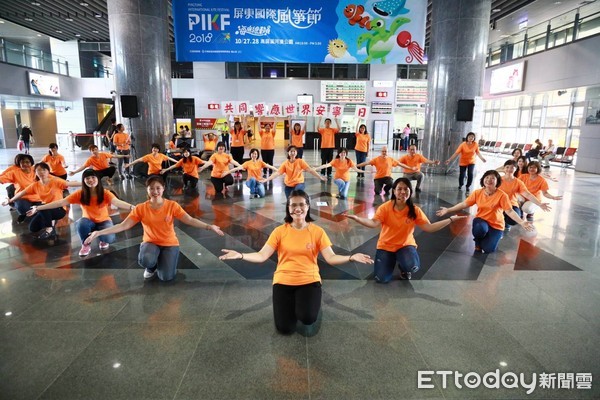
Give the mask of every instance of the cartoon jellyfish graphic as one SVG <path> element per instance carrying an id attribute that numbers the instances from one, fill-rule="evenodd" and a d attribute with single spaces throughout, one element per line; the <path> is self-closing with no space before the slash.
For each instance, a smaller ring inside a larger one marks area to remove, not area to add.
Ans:
<path id="1" fill-rule="evenodd" d="M 403 48 L 407 48 L 409 55 L 405 59 L 407 63 L 411 63 L 415 58 L 419 63 L 423 64 L 424 51 L 421 47 L 416 41 L 412 41 L 412 37 L 409 31 L 403 31 L 398 34 L 397 39 L 397 44 Z"/>

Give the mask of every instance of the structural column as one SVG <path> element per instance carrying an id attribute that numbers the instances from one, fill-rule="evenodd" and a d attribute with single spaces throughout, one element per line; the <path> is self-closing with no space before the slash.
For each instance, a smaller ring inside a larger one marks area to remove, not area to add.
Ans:
<path id="1" fill-rule="evenodd" d="M 433 1 L 432 15 L 431 44 L 428 56 L 428 103 L 426 111 L 425 131 L 423 141 L 423 153 L 431 159 L 447 160 L 468 133 L 473 130 L 472 122 L 460 122 L 456 120 L 459 99 L 472 99 L 481 95 L 489 30 L 489 23 L 491 7 L 491 0 L 446 0 L 444 1 Z"/>
<path id="2" fill-rule="evenodd" d="M 123 122 L 129 131 L 130 128 L 137 157 L 150 152 L 151 144 L 155 142 L 163 146 L 170 136 L 173 121 L 169 35 L 168 0 L 107 0 L 112 60 L 115 79 L 117 120 Z M 121 117 L 123 113 L 122 95 L 136 96 L 139 116 L 128 120 Z"/>

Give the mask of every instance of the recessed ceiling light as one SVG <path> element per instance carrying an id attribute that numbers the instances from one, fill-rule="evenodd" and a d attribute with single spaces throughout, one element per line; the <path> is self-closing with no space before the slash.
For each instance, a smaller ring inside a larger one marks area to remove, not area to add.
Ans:
<path id="1" fill-rule="evenodd" d="M 38 37 L 42 37 L 42 35 L 41 34 L 37 34 Z"/>
<path id="2" fill-rule="evenodd" d="M 502 10 L 500 8 L 496 8 L 491 11 L 493 12 L 499 12 Z"/>
<path id="3" fill-rule="evenodd" d="M 71 18 L 67 18 L 64 20 L 71 22 L 74 20 Z"/>
<path id="4" fill-rule="evenodd" d="M 99 31 L 95 30 L 93 30 L 92 33 L 99 33 Z"/>
<path id="5" fill-rule="evenodd" d="M 56 30 L 56 33 L 62 33 L 62 31 L 60 30 Z"/>
<path id="6" fill-rule="evenodd" d="M 561 4 L 563 2 L 559 1 L 555 1 L 554 4 L 557 5 Z"/>
<path id="7" fill-rule="evenodd" d="M 23 20 L 31 22 L 32 21 L 34 20 L 30 18 L 26 18 Z"/>
<path id="8" fill-rule="evenodd" d="M 80 5 L 86 7 L 88 6 L 88 3 L 82 2 L 81 1 Z"/>
<path id="9" fill-rule="evenodd" d="M 39 6 L 42 5 L 38 2 L 31 2 L 31 5 L 35 6 Z"/>
<path id="10" fill-rule="evenodd" d="M 96 14 L 95 15 L 96 18 L 101 18 L 102 16 L 103 15 L 98 13 Z"/>
<path id="11" fill-rule="evenodd" d="M 75 34 L 76 37 L 81 37 L 81 35 L 79 34 Z"/>

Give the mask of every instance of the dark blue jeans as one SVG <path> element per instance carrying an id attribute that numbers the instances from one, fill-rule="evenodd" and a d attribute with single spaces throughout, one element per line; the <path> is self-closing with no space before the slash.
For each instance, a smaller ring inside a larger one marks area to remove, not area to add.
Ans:
<path id="1" fill-rule="evenodd" d="M 356 156 L 356 163 L 359 164 L 360 164 L 366 161 L 368 153 L 366 152 L 359 151 L 355 150 Z M 365 167 L 363 165 L 362 167 L 359 167 L 357 168 L 363 171 L 365 170 Z M 365 174 L 360 173 L 359 176 L 363 176 Z"/>
<path id="2" fill-rule="evenodd" d="M 303 183 L 301 183 L 297 185 L 292 187 L 288 186 L 285 186 L 284 193 L 285 191 L 286 199 L 289 198 L 290 195 L 292 191 L 297 190 L 304 190 L 305 188 L 305 184 Z"/>
<path id="3" fill-rule="evenodd" d="M 105 229 L 113 226 L 113 222 L 110 219 L 106 221 L 99 222 L 95 222 L 87 218 L 80 218 L 76 223 L 76 228 L 82 242 L 87 238 L 92 231 L 97 231 Z M 106 243 L 113 243 L 116 239 L 116 234 L 100 235 L 99 240 Z"/>
<path id="4" fill-rule="evenodd" d="M 402 272 L 417 272 L 420 268 L 420 260 L 415 246 L 406 246 L 394 252 L 378 249 L 376 251 L 376 256 L 374 266 L 375 280 L 379 283 L 387 283 L 391 280 L 396 263 Z"/>
<path id="5" fill-rule="evenodd" d="M 518 223 L 511 218 L 505 213 L 503 213 L 504 217 L 505 224 L 513 226 L 517 224 Z M 517 206 L 513 206 L 512 208 L 518 216 L 522 218 L 523 214 L 521 209 Z"/>
<path id="6" fill-rule="evenodd" d="M 39 211 L 33 216 L 30 222 L 29 227 L 30 232 L 37 232 L 45 228 L 53 227 L 53 222 L 62 219 L 66 214 L 65 208 L 57 208 L 53 209 Z"/>
<path id="7" fill-rule="evenodd" d="M 479 247 L 486 253 L 491 253 L 496 251 L 500 240 L 503 236 L 503 231 L 490 227 L 488 222 L 480 218 L 474 218 L 472 225 L 472 231 L 474 238 L 475 244 Z"/>
<path id="8" fill-rule="evenodd" d="M 459 166 L 459 188 L 460 188 L 464 185 L 465 171 L 467 175 L 467 182 L 466 187 L 470 188 L 471 185 L 473 180 L 473 176 L 474 168 L 475 164 L 471 164 L 467 166 Z"/>
<path id="9" fill-rule="evenodd" d="M 142 267 L 149 270 L 156 270 L 158 277 L 161 281 L 169 281 L 175 278 L 177 270 L 177 266 L 179 253 L 179 246 L 161 246 L 148 242 L 143 242 L 140 247 L 140 251 L 138 257 L 138 264 Z"/>

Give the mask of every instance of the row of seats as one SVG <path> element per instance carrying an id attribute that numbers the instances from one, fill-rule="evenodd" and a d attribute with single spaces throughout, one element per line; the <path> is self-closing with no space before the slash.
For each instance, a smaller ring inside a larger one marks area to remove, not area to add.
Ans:
<path id="1" fill-rule="evenodd" d="M 527 153 L 532 148 L 532 144 L 512 143 L 505 143 L 504 146 L 502 141 L 479 141 L 480 150 L 488 152 L 504 154 L 512 154 L 513 150 L 518 149 L 516 148 L 522 149 L 523 154 Z M 551 162 L 557 163 L 564 167 L 573 163 L 577 148 L 571 147 L 568 148 L 564 147 L 557 147 L 556 157 Z"/>

